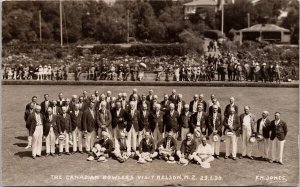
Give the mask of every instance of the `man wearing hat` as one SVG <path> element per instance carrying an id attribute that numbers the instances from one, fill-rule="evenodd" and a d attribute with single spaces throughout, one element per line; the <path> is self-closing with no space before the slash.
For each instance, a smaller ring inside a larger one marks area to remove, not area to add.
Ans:
<path id="1" fill-rule="evenodd" d="M 198 162 L 202 167 L 206 167 L 203 165 L 206 165 L 214 160 L 213 154 L 213 150 L 211 146 L 207 142 L 207 138 L 204 136 L 201 138 L 202 144 L 199 145 L 196 151 L 193 155 L 194 160 Z"/>
<path id="2" fill-rule="evenodd" d="M 82 150 L 83 144 L 82 135 L 82 118 L 83 112 L 79 110 L 80 106 L 78 103 L 76 103 L 74 109 L 74 111 L 70 114 L 72 126 L 72 130 L 73 144 L 73 152 L 74 154 L 77 150 L 77 146 L 79 150 L 79 151 L 82 155 L 83 151 L 83 148 Z"/>
<path id="3" fill-rule="evenodd" d="M 32 156 L 34 160 L 36 157 L 41 157 L 42 141 L 43 131 L 43 127 L 45 120 L 44 116 L 41 113 L 41 107 L 40 105 L 36 105 L 35 110 L 28 118 L 26 124 L 30 127 L 29 134 L 32 138 Z"/>
<path id="4" fill-rule="evenodd" d="M 235 160 L 236 160 L 237 148 L 237 144 L 238 138 L 240 135 L 241 127 L 239 117 L 236 113 L 235 115 L 235 108 L 231 107 L 229 111 L 230 111 L 230 113 L 227 117 L 226 115 L 225 118 L 223 122 L 224 127 L 225 141 L 226 150 L 225 159 L 227 159 L 230 155 L 230 145 L 232 146 L 231 149 L 232 159 Z"/>
<path id="5" fill-rule="evenodd" d="M 83 132 L 85 133 L 86 139 L 86 151 L 89 152 L 90 152 L 93 146 L 96 139 L 96 131 L 98 126 L 97 123 L 96 112 L 94 108 L 94 102 L 90 102 L 89 105 L 89 107 L 83 112 L 82 121 Z"/>
<path id="6" fill-rule="evenodd" d="M 100 103 L 100 108 L 96 115 L 97 120 L 97 124 L 99 125 L 98 131 L 98 135 L 101 140 L 102 138 L 102 131 L 105 131 L 109 133 L 110 134 L 112 134 L 112 128 L 111 124 L 112 118 L 111 120 L 111 115 L 110 111 L 106 109 L 107 102 L 103 101 Z"/>
<path id="7" fill-rule="evenodd" d="M 138 110 L 136 110 L 134 101 L 131 101 L 130 103 L 130 107 L 128 113 L 127 111 L 127 115 L 126 119 L 127 123 L 126 130 L 128 134 L 127 135 L 127 139 L 131 148 L 133 149 L 134 153 L 136 152 L 137 134 L 139 129 L 140 113 Z"/>
<path id="8" fill-rule="evenodd" d="M 257 135 L 258 153 L 258 158 L 260 159 L 265 160 L 269 159 L 269 155 L 270 139 L 270 121 L 268 118 L 268 111 L 263 111 L 262 114 L 262 118 L 258 119 L 257 122 Z"/>
<path id="9" fill-rule="evenodd" d="M 201 104 L 200 103 L 197 107 L 197 112 L 191 115 L 190 124 L 191 122 L 191 131 L 194 135 L 196 138 L 200 139 L 201 137 L 205 132 L 207 124 L 207 115 L 203 110 L 203 105 Z M 198 143 L 198 140 L 197 141 Z"/>
<path id="10" fill-rule="evenodd" d="M 165 113 L 164 112 L 160 110 L 161 106 L 160 104 L 155 104 L 154 106 L 154 110 L 150 115 L 150 126 L 152 134 L 154 139 L 154 143 L 156 144 L 163 138 L 164 128 L 164 117 Z"/>
<path id="11" fill-rule="evenodd" d="M 282 165 L 283 165 L 283 152 L 286 136 L 288 131 L 286 123 L 280 118 L 280 114 L 281 113 L 277 112 L 275 114 L 275 119 L 272 121 L 271 122 L 270 126 L 271 134 L 270 139 L 272 143 L 272 160 L 269 161 L 271 162 L 278 163 Z"/>
<path id="12" fill-rule="evenodd" d="M 113 152 L 112 152 L 120 163 L 122 163 L 126 161 L 129 157 L 131 154 L 129 145 L 127 140 L 126 139 L 126 135 L 123 131 L 119 133 L 119 137 L 117 138 L 115 138 L 115 148 Z"/>
<path id="13" fill-rule="evenodd" d="M 96 142 L 95 141 L 94 147 L 93 147 L 90 155 L 87 159 L 88 161 L 95 160 L 99 161 L 100 162 L 106 162 L 107 160 L 107 158 L 111 157 L 111 155 L 113 148 L 113 142 L 110 138 L 110 134 L 108 132 L 104 131 L 103 130 L 101 136 L 104 138 L 100 140 Z"/>
<path id="14" fill-rule="evenodd" d="M 190 123 L 190 119 L 192 114 L 189 111 L 189 106 L 190 105 L 186 104 L 185 103 L 183 111 L 180 115 L 179 119 L 178 123 L 179 121 L 179 129 L 181 132 L 180 131 L 181 139 L 181 140 L 185 140 L 184 139 L 189 132 L 190 134 L 191 127 Z"/>
<path id="15" fill-rule="evenodd" d="M 194 152 L 195 152 L 197 148 L 197 144 L 193 137 L 192 133 L 187 133 L 186 135 L 186 139 L 182 141 L 180 151 L 179 149 L 176 153 L 180 160 L 180 164 L 181 163 L 185 165 L 186 165 L 189 163 L 184 160 L 190 161 L 193 160 L 194 156 L 193 158 Z"/>
<path id="16" fill-rule="evenodd" d="M 253 157 L 251 155 L 253 147 L 253 144 L 249 141 L 251 137 L 255 134 L 256 134 L 256 122 L 255 115 L 251 113 L 250 112 L 250 108 L 249 106 L 245 106 L 244 109 L 244 113 L 240 115 L 240 119 L 242 138 L 242 157 L 240 157 L 240 159 L 244 157 L 244 158 L 247 157 L 252 160 L 253 160 Z"/>
<path id="17" fill-rule="evenodd" d="M 173 136 L 173 132 L 171 131 L 169 132 L 167 132 L 166 137 L 160 140 L 160 141 L 157 145 L 159 153 L 159 154 L 164 160 L 174 162 L 174 156 L 176 152 L 177 147 L 177 143 Z"/>
<path id="18" fill-rule="evenodd" d="M 58 137 L 59 133 L 60 119 L 58 118 L 60 117 L 52 113 L 53 110 L 50 106 L 47 110 L 47 114 L 45 116 L 45 122 L 43 130 L 43 136 L 47 137 L 46 138 L 46 157 L 50 155 L 51 152 L 51 156 L 55 156 L 55 149 L 56 137 Z"/>
<path id="19" fill-rule="evenodd" d="M 148 131 L 143 135 L 145 136 L 140 142 L 139 146 L 139 150 L 135 152 L 137 153 L 136 154 L 139 158 L 138 162 L 140 163 L 151 162 L 153 158 L 155 158 L 158 154 L 159 153 L 155 152 L 155 145 L 153 139 L 152 139 L 149 131 Z"/>
<path id="20" fill-rule="evenodd" d="M 218 114 L 218 108 L 220 108 L 216 105 L 213 105 L 212 108 L 213 111 L 212 112 L 208 117 L 207 129 L 206 129 L 208 137 L 209 137 L 209 142 L 213 150 L 213 153 L 217 159 L 219 159 L 220 141 L 222 134 L 222 129 L 223 125 L 222 120 L 222 116 L 219 112 Z"/>
<path id="21" fill-rule="evenodd" d="M 63 148 L 65 147 L 65 151 L 67 155 L 70 155 L 69 150 L 69 140 L 71 135 L 72 129 L 71 118 L 69 114 L 67 114 L 67 109 L 64 105 L 62 108 L 62 113 L 60 117 L 59 127 L 58 125 L 58 127 L 60 136 L 64 136 L 64 139 L 60 139 L 59 142 L 59 156 L 61 156 L 63 152 Z"/>

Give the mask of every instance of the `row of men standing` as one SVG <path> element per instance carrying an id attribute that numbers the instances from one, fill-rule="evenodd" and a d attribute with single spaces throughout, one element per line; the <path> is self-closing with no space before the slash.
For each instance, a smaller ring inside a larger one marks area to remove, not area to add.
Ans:
<path id="1" fill-rule="evenodd" d="M 212 93 L 211 100 L 206 103 L 203 99 L 203 95 L 195 95 L 193 100 L 189 105 L 184 102 L 181 94 L 176 95 L 176 90 L 173 90 L 171 96 L 165 95 L 163 101 L 158 103 L 156 95 L 152 95 L 154 90 L 150 90 L 149 95 L 138 96 L 135 88 L 127 101 L 126 94 L 119 94 L 115 102 L 108 102 L 101 99 L 97 100 L 94 94 L 88 99 L 85 94 L 79 97 L 79 101 L 77 103 L 77 97 L 73 97 L 71 102 L 60 102 L 61 100 L 50 102 L 46 93 L 45 100 L 41 104 L 41 110 L 45 115 L 44 134 L 48 147 L 45 154 L 50 154 L 49 150 L 54 147 L 55 140 L 47 143 L 48 135 L 47 130 L 50 129 L 53 121 L 52 113 L 59 115 L 57 122 L 58 128 L 53 128 L 52 137 L 56 137 L 60 135 L 65 135 L 65 148 L 66 154 L 70 154 L 68 145 L 69 137 L 73 137 L 73 152 L 77 150 L 77 136 L 79 150 L 82 154 L 82 138 L 84 133 L 86 140 L 86 152 L 91 150 L 97 138 L 97 134 L 101 140 L 101 131 L 108 131 L 116 140 L 121 132 L 125 132 L 130 146 L 135 153 L 137 146 L 146 132 L 151 132 L 154 139 L 155 144 L 163 138 L 166 132 L 173 132 L 174 138 L 183 139 L 190 131 L 195 137 L 200 138 L 204 135 L 210 136 L 210 143 L 213 147 L 216 158 L 219 158 L 220 141 L 222 136 L 225 135 L 226 151 L 226 159 L 230 154 L 230 144 L 232 149 L 231 153 L 234 160 L 236 159 L 237 145 L 237 137 L 242 136 L 242 156 L 247 156 L 253 160 L 251 153 L 252 149 L 248 139 L 252 136 L 262 134 L 266 140 L 269 140 L 271 131 L 271 140 L 277 139 L 279 154 L 275 151 L 272 158 L 273 161 L 277 160 L 282 163 L 282 152 L 287 129 L 285 124 L 282 120 L 280 130 L 270 128 L 266 120 L 267 116 L 263 112 L 263 117 L 256 122 L 254 115 L 250 113 L 250 107 L 246 106 L 242 115 L 238 116 L 238 108 L 234 103 L 234 98 L 230 97 L 230 104 L 227 105 L 224 112 L 224 121 L 222 118 L 220 104 Z M 269 145 L 268 141 L 259 141 L 259 147 L 264 147 L 260 152 L 262 157 L 268 158 L 268 150 Z M 30 120 L 27 119 L 27 128 L 29 128 L 29 137 L 33 137 L 33 125 L 30 124 Z M 60 144 L 59 155 L 63 152 L 63 143 Z M 280 126 L 279 123 L 274 120 L 275 127 Z M 229 131 L 234 134 L 230 136 L 226 136 Z M 216 142 L 214 136 L 219 136 Z M 62 103 L 62 110 L 59 108 Z M 33 157 L 37 154 L 33 152 Z M 263 124 L 259 123 L 263 120 Z"/>

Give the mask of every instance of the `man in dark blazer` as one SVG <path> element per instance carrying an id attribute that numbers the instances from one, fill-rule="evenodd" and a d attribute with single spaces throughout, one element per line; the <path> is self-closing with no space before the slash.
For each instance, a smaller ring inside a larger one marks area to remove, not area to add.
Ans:
<path id="1" fill-rule="evenodd" d="M 161 103 L 161 110 L 166 113 L 170 108 L 169 107 L 171 103 L 168 99 L 168 95 L 166 94 L 164 95 L 164 99 L 165 100 L 161 101 L 160 105 Z"/>
<path id="2" fill-rule="evenodd" d="M 97 123 L 99 126 L 98 131 L 98 135 L 101 140 L 102 138 L 102 131 L 105 131 L 109 133 L 111 137 L 112 132 L 112 128 L 111 123 L 112 119 L 110 111 L 106 108 L 107 103 L 104 101 L 103 100 L 100 104 L 100 108 L 97 112 Z"/>
<path id="3" fill-rule="evenodd" d="M 26 123 L 28 118 L 29 118 L 29 116 L 35 112 L 35 109 L 34 109 L 36 105 L 34 105 L 36 104 L 32 102 L 32 104 L 31 102 L 28 109 L 26 109 L 24 115 L 25 125 L 28 131 L 28 135 L 29 135 L 30 126 L 28 125 L 31 125 Z M 25 148 L 26 149 L 27 149 L 31 148 L 32 142 L 32 136 L 28 136 L 28 144 Z M 27 106 L 25 107 L 27 108 Z"/>
<path id="4" fill-rule="evenodd" d="M 191 133 L 194 134 L 194 135 L 196 139 L 197 137 L 196 142 L 199 143 L 201 138 L 205 133 L 205 132 L 207 125 L 207 115 L 203 110 L 203 105 L 201 104 L 200 103 L 197 107 L 197 112 L 191 115 L 190 124 L 191 122 Z"/>
<path id="5" fill-rule="evenodd" d="M 166 137 L 160 140 L 158 144 L 157 143 L 158 152 L 159 150 L 159 155 L 163 157 L 164 160 L 169 161 L 174 161 L 174 157 L 176 153 L 177 147 L 177 143 L 175 139 L 172 131 L 171 131 L 167 133 L 166 132 Z"/>
<path id="6" fill-rule="evenodd" d="M 41 112 L 44 116 L 47 112 L 48 107 L 52 107 L 52 103 L 49 99 L 49 95 L 48 94 L 44 94 L 44 100 L 41 104 Z"/>
<path id="7" fill-rule="evenodd" d="M 176 90 L 174 88 L 172 91 L 172 94 L 170 95 L 168 100 L 172 103 L 175 104 L 177 103 L 178 97 L 176 94 Z"/>
<path id="8" fill-rule="evenodd" d="M 185 159 L 189 161 L 193 160 L 194 156 L 193 156 L 197 148 L 197 144 L 195 140 L 193 139 L 193 135 L 191 133 L 187 133 L 186 136 L 186 138 L 182 141 L 180 149 L 176 153 L 179 158 L 179 162 L 182 163 L 182 160 Z M 185 165 L 189 164 L 188 163 L 188 162 L 184 164 Z"/>
<path id="9" fill-rule="evenodd" d="M 77 102 L 77 95 L 72 95 L 72 97 L 71 101 L 69 105 L 69 110 L 73 112 L 74 112 L 75 106 Z"/>
<path id="10" fill-rule="evenodd" d="M 65 149 L 66 155 L 70 155 L 69 150 L 69 143 L 72 130 L 71 118 L 69 114 L 67 113 L 67 109 L 64 105 L 62 108 L 62 113 L 60 116 L 60 120 L 58 128 L 59 130 L 59 134 L 64 136 L 64 140 L 59 140 L 59 156 L 61 156 L 63 152 L 64 147 Z"/>
<path id="11" fill-rule="evenodd" d="M 154 95 L 152 101 L 150 103 L 150 111 L 151 113 L 155 111 L 155 107 L 158 103 L 160 106 L 160 103 L 158 101 L 158 96 L 156 95 Z"/>
<path id="12" fill-rule="evenodd" d="M 138 103 L 141 99 L 140 95 L 138 95 L 136 87 L 135 89 L 134 87 L 133 92 L 129 97 L 129 102 L 134 100 L 134 96 L 136 93 L 137 97 L 136 100 Z"/>
<path id="13" fill-rule="evenodd" d="M 124 130 L 126 126 L 125 127 L 126 116 L 126 112 L 121 106 L 121 102 L 117 101 L 119 102 L 116 102 L 116 107 L 112 110 L 111 114 L 112 118 L 112 126 L 113 136 L 115 140 L 115 141 L 120 138 L 120 132 L 125 132 L 125 130 Z"/>
<path id="14" fill-rule="evenodd" d="M 72 130 L 73 144 L 73 152 L 74 154 L 77 150 L 77 146 L 78 148 L 78 149 L 81 154 L 83 153 L 83 148 L 82 150 L 83 145 L 83 141 L 82 136 L 83 136 L 82 129 L 83 129 L 82 124 L 82 118 L 83 112 L 79 109 L 80 107 L 78 103 L 76 103 L 74 108 L 74 112 L 70 114 L 72 126 Z M 78 143 L 77 141 L 78 139 Z"/>
<path id="15" fill-rule="evenodd" d="M 237 148 L 237 142 L 241 132 L 241 128 L 239 116 L 235 114 L 235 110 L 232 106 L 229 111 L 230 111 L 230 115 L 224 118 L 223 124 L 224 126 L 225 141 L 226 151 L 225 159 L 227 159 L 230 155 L 230 144 L 232 147 L 232 152 L 231 152 L 233 161 L 234 160 L 236 160 Z"/>
<path id="16" fill-rule="evenodd" d="M 151 89 L 150 88 L 149 93 L 146 97 L 146 100 L 150 102 L 153 100 L 153 95 L 154 97 L 153 92 L 153 90 Z"/>
<path id="17" fill-rule="evenodd" d="M 60 120 L 58 115 L 53 114 L 52 109 L 51 107 L 48 107 L 47 111 L 47 115 L 45 115 L 45 122 L 43 130 L 43 136 L 46 137 L 46 157 L 50 155 L 51 153 L 51 156 L 55 156 L 55 148 L 56 136 L 57 138 L 59 134 L 59 130 Z"/>
<path id="18" fill-rule="evenodd" d="M 52 113 L 55 115 L 61 115 L 62 114 L 62 110 L 61 107 L 57 106 L 57 101 L 56 100 L 52 100 Z"/>
<path id="19" fill-rule="evenodd" d="M 170 107 L 170 110 L 165 113 L 164 119 L 165 129 L 165 133 L 168 132 L 172 131 L 173 132 L 173 136 L 176 140 L 177 138 L 177 137 L 179 129 L 179 114 L 176 110 L 175 112 L 175 106 L 172 102 L 169 107 Z"/>
<path id="20" fill-rule="evenodd" d="M 164 128 L 164 117 L 165 113 L 164 112 L 160 110 L 161 106 L 160 104 L 156 104 L 154 107 L 154 111 L 150 114 L 150 127 L 154 141 L 155 145 L 163 138 Z"/>
<path id="21" fill-rule="evenodd" d="M 268 118 L 268 111 L 263 111 L 262 114 L 262 118 L 258 119 L 257 122 L 257 132 L 256 136 L 258 140 L 257 142 L 258 146 L 258 159 L 263 160 L 268 160 L 269 158 L 270 137 L 270 121 Z M 257 136 L 259 136 L 263 139 L 258 139 L 260 138 Z"/>
<path id="22" fill-rule="evenodd" d="M 207 112 L 207 104 L 205 100 L 204 99 L 204 94 L 199 94 L 199 99 L 198 103 L 203 105 L 203 111 L 206 112 Z"/>
<path id="23" fill-rule="evenodd" d="M 40 105 L 36 105 L 35 109 L 35 113 L 34 111 L 31 115 L 30 114 L 26 122 L 26 126 L 30 127 L 29 134 L 32 138 L 32 156 L 34 160 L 36 157 L 41 157 L 42 141 L 43 131 L 43 127 L 45 120 L 44 115 L 41 114 L 41 107 Z"/>
<path id="24" fill-rule="evenodd" d="M 175 109 L 179 114 L 180 115 L 184 109 L 185 103 L 185 102 L 182 98 L 182 94 L 178 94 L 177 100 L 175 104 L 174 102 L 175 106 Z"/>
<path id="25" fill-rule="evenodd" d="M 83 96 L 80 96 L 78 102 L 79 106 L 79 110 L 82 112 L 84 112 L 88 107 L 88 103 L 84 101 Z"/>
<path id="26" fill-rule="evenodd" d="M 238 106 L 233 102 L 235 101 L 234 97 L 230 97 L 230 103 L 225 107 L 224 114 L 225 117 L 229 116 L 230 112 L 231 111 L 229 111 L 231 107 L 234 107 L 235 109 L 235 114 L 239 115 L 238 114 Z"/>
<path id="27" fill-rule="evenodd" d="M 213 104 L 212 106 L 209 107 L 208 114 L 210 115 L 214 112 L 213 105 L 216 105 L 217 105 L 218 106 L 217 113 L 221 114 L 221 108 L 216 104 L 218 102 L 216 101 L 218 100 L 214 99 L 212 100 Z"/>
<path id="28" fill-rule="evenodd" d="M 84 112 L 82 118 L 83 131 L 84 131 L 86 138 L 86 151 L 89 152 L 90 152 L 93 147 L 96 140 L 96 133 L 98 128 L 96 116 L 96 112 L 94 108 L 94 102 L 90 102 L 89 105 L 89 106 Z"/>
<path id="29" fill-rule="evenodd" d="M 275 120 L 271 121 L 270 127 L 271 133 L 270 139 L 272 143 L 272 160 L 269 161 L 271 162 L 278 163 L 282 165 L 283 165 L 283 153 L 286 136 L 288 131 L 286 123 L 282 120 L 280 118 L 280 114 L 281 113 L 277 112 L 275 114 Z"/>
<path id="30" fill-rule="evenodd" d="M 150 102 L 146 100 L 146 95 L 143 94 L 142 97 L 141 101 L 139 101 L 137 107 L 140 112 L 143 111 L 144 107 L 143 106 L 145 103 L 147 106 L 147 110 L 150 111 Z"/>
<path id="31" fill-rule="evenodd" d="M 139 129 L 140 113 L 139 111 L 135 109 L 135 105 L 134 101 L 130 101 L 130 107 L 128 112 L 127 113 L 126 122 L 127 120 L 127 125 L 126 130 L 128 134 L 127 137 L 127 141 L 128 141 L 130 146 L 134 152 L 135 155 L 136 151 L 137 137 Z"/>
<path id="32" fill-rule="evenodd" d="M 36 106 L 37 102 L 37 97 L 35 96 L 33 96 L 30 103 L 27 104 L 25 110 L 29 110 L 30 108 L 31 103 L 33 103 L 34 107 Z"/>
<path id="33" fill-rule="evenodd" d="M 154 158 L 159 154 L 155 151 L 155 147 L 154 140 L 152 139 L 149 131 L 148 131 L 143 135 L 146 136 L 142 139 L 141 140 L 139 145 L 139 149 L 140 150 L 136 151 L 136 154 L 139 158 L 138 162 L 141 163 L 146 163 L 146 161 L 151 162 L 153 158 Z"/>
<path id="34" fill-rule="evenodd" d="M 190 107 L 189 111 L 193 114 L 197 112 L 197 107 L 199 103 L 199 96 L 200 95 L 196 94 L 194 95 L 194 99 L 190 102 L 189 107 Z"/>
<path id="35" fill-rule="evenodd" d="M 143 105 L 143 109 L 140 111 L 139 126 L 138 142 L 140 143 L 142 139 L 146 132 L 150 132 L 151 131 L 150 128 L 150 112 L 148 110 L 148 105 L 144 103 Z"/>
<path id="36" fill-rule="evenodd" d="M 222 116 L 218 111 L 219 107 L 217 105 L 213 105 L 212 108 L 213 112 L 208 116 L 208 120 L 206 132 L 207 132 L 207 136 L 209 136 L 209 140 L 215 156 L 215 158 L 219 159 L 220 145 L 220 141 L 222 134 L 222 129 L 223 125 Z"/>
<path id="37" fill-rule="evenodd" d="M 58 107 L 62 107 L 63 106 L 65 101 L 64 102 L 63 94 L 60 92 L 58 95 L 57 105 Z"/>
<path id="38" fill-rule="evenodd" d="M 191 131 L 191 126 L 190 119 L 192 114 L 191 113 L 190 111 L 189 113 L 189 105 L 187 104 L 185 104 L 183 108 L 183 110 L 179 117 L 179 135 L 180 139 L 178 140 L 184 140 L 186 137 L 187 133 L 190 133 Z"/>
<path id="39" fill-rule="evenodd" d="M 122 108 L 127 111 L 129 108 L 129 100 L 128 102 L 126 96 L 127 98 L 127 93 L 123 93 L 122 95 L 122 99 L 121 104 Z"/>

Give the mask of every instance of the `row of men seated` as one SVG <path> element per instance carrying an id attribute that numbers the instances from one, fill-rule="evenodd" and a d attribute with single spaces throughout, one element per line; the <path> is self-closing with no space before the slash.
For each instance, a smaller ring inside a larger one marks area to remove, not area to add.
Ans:
<path id="1" fill-rule="evenodd" d="M 220 139 L 225 134 L 226 152 L 226 159 L 230 154 L 230 147 L 232 147 L 232 159 L 236 159 L 237 142 L 238 137 L 242 136 L 242 153 L 243 157 L 253 158 L 251 154 L 253 146 L 249 143 L 251 138 L 255 137 L 259 140 L 258 144 L 262 158 L 268 158 L 269 147 L 272 141 L 272 161 L 274 161 L 282 163 L 282 155 L 287 129 L 285 122 L 280 119 L 280 113 L 275 113 L 275 119 L 271 122 L 267 118 L 269 113 L 263 112 L 262 118 L 256 121 L 254 116 L 250 111 L 250 107 L 246 106 L 242 115 L 238 116 L 234 106 L 229 105 L 229 114 L 225 116 L 224 121 L 219 111 L 220 107 L 214 103 L 212 107 L 212 113 L 207 114 L 203 111 L 204 105 L 199 103 L 195 113 L 189 111 L 189 105 L 185 105 L 184 109 L 180 115 L 175 110 L 175 105 L 171 103 L 168 110 L 164 113 L 161 109 L 161 104 L 155 104 L 154 110 L 150 112 L 147 111 L 147 105 L 144 103 L 142 111 L 137 110 L 134 100 L 130 102 L 128 111 L 121 108 L 121 102 L 116 102 L 116 106 L 111 111 L 107 109 L 107 102 L 101 101 L 99 109 L 95 110 L 95 103 L 92 101 L 88 103 L 88 108 L 83 112 L 80 111 L 80 104 L 76 102 L 74 110 L 70 110 L 68 115 L 67 105 L 62 107 L 62 114 L 58 115 L 57 120 L 53 120 L 52 116 L 57 116 L 53 112 L 57 106 L 50 107 L 48 101 L 48 106 L 46 115 L 39 114 L 43 105 L 47 105 L 43 102 L 34 108 L 34 102 L 29 105 L 30 110 L 25 112 L 25 116 L 29 116 L 26 120 L 26 126 L 29 130 L 29 137 L 33 138 L 33 149 L 40 141 L 43 134 L 46 138 L 46 143 L 48 147 L 47 155 L 55 146 L 55 138 L 61 135 L 64 136 L 65 144 L 60 143 L 60 155 L 65 147 L 66 154 L 69 154 L 69 138 L 73 136 L 73 148 L 76 144 L 75 153 L 77 150 L 77 138 L 78 140 L 78 148 L 82 153 L 82 133 L 86 138 L 86 149 L 89 153 L 94 145 L 97 135 L 102 139 L 102 131 L 107 131 L 115 140 L 123 130 L 127 135 L 127 140 L 135 153 L 137 144 L 139 144 L 145 132 L 150 132 L 154 139 L 156 145 L 164 136 L 167 132 L 172 132 L 175 139 L 178 137 L 185 137 L 187 133 L 193 133 L 197 138 L 207 134 L 210 138 L 210 143 L 214 148 L 214 155 L 219 158 Z M 40 117 L 39 130 L 37 130 L 37 112 Z M 33 150 L 33 157 L 40 155 L 40 151 Z M 47 138 L 50 143 L 47 144 Z"/>

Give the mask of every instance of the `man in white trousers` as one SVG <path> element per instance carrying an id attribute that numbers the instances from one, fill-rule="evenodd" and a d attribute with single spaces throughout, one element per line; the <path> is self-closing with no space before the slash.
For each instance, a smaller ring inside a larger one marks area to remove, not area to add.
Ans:
<path id="1" fill-rule="evenodd" d="M 72 124 L 72 128 L 73 146 L 73 154 L 77 152 L 77 147 L 79 151 L 79 153 L 83 154 L 83 140 L 82 135 L 83 137 L 82 130 L 82 118 L 83 112 L 78 109 L 80 109 L 80 105 L 77 103 L 75 104 L 74 113 L 73 111 L 70 115 Z"/>
<path id="2" fill-rule="evenodd" d="M 240 123 L 242 127 L 242 156 L 240 156 L 240 159 L 248 157 L 249 159 L 253 160 L 252 153 L 253 147 L 253 143 L 252 143 L 249 141 L 251 136 L 253 136 L 253 134 L 256 134 L 256 122 L 255 115 L 251 113 L 250 112 L 250 108 L 249 106 L 245 106 L 244 109 L 244 113 L 240 115 Z"/>
<path id="3" fill-rule="evenodd" d="M 60 139 L 59 142 L 59 154 L 57 155 L 61 156 L 63 152 L 64 147 L 65 149 L 65 153 L 66 155 L 70 155 L 69 148 L 69 142 L 70 136 L 72 131 L 71 118 L 69 114 L 67 114 L 67 107 L 63 106 L 65 107 L 62 107 L 62 113 L 60 117 L 59 128 L 59 132 L 60 136 L 64 136 L 64 139 Z"/>
<path id="4" fill-rule="evenodd" d="M 240 136 L 240 128 L 241 130 L 240 121 L 238 115 L 235 114 L 235 109 L 232 107 L 231 106 L 229 116 L 225 117 L 224 122 L 223 120 L 225 139 L 226 153 L 224 158 L 227 159 L 230 155 L 230 145 L 231 147 L 232 160 L 236 160 L 237 148 L 238 137 Z"/>
<path id="5" fill-rule="evenodd" d="M 257 135 L 258 153 L 258 159 L 261 160 L 268 160 L 269 158 L 270 139 L 270 121 L 268 118 L 268 111 L 263 111 L 262 114 L 262 118 L 258 119 L 257 122 Z"/>
<path id="6" fill-rule="evenodd" d="M 43 136 L 45 136 L 46 142 L 46 157 L 50 155 L 51 153 L 51 156 L 55 156 L 55 147 L 56 137 L 58 136 L 59 132 L 58 133 L 59 120 L 59 116 L 53 114 L 53 111 L 51 107 L 50 106 L 47 110 L 47 114 L 45 117 L 45 123 L 43 129 Z"/>
<path id="7" fill-rule="evenodd" d="M 36 105 L 35 110 L 35 112 L 30 115 L 27 120 L 27 124 L 30 124 L 29 136 L 32 136 L 32 156 L 34 160 L 37 157 L 41 157 L 42 141 L 43 134 L 43 130 L 44 120 L 45 122 L 44 116 L 40 113 L 41 109 L 41 107 L 40 105 Z"/>
<path id="8" fill-rule="evenodd" d="M 271 131 L 271 135 L 270 139 L 272 143 L 272 160 L 269 162 L 278 163 L 282 165 L 283 165 L 283 151 L 286 137 L 287 133 L 287 127 L 286 123 L 282 120 L 280 118 L 280 114 L 281 113 L 277 112 L 275 114 L 275 120 L 272 121 L 270 127 Z"/>
<path id="9" fill-rule="evenodd" d="M 134 153 L 133 154 L 137 153 L 136 152 L 137 138 L 139 127 L 140 114 L 138 110 L 137 111 L 135 103 L 134 101 L 130 101 L 129 112 L 128 110 L 127 117 L 127 125 L 126 129 L 127 133 L 127 140 L 129 143 L 129 148 L 131 147 Z"/>

